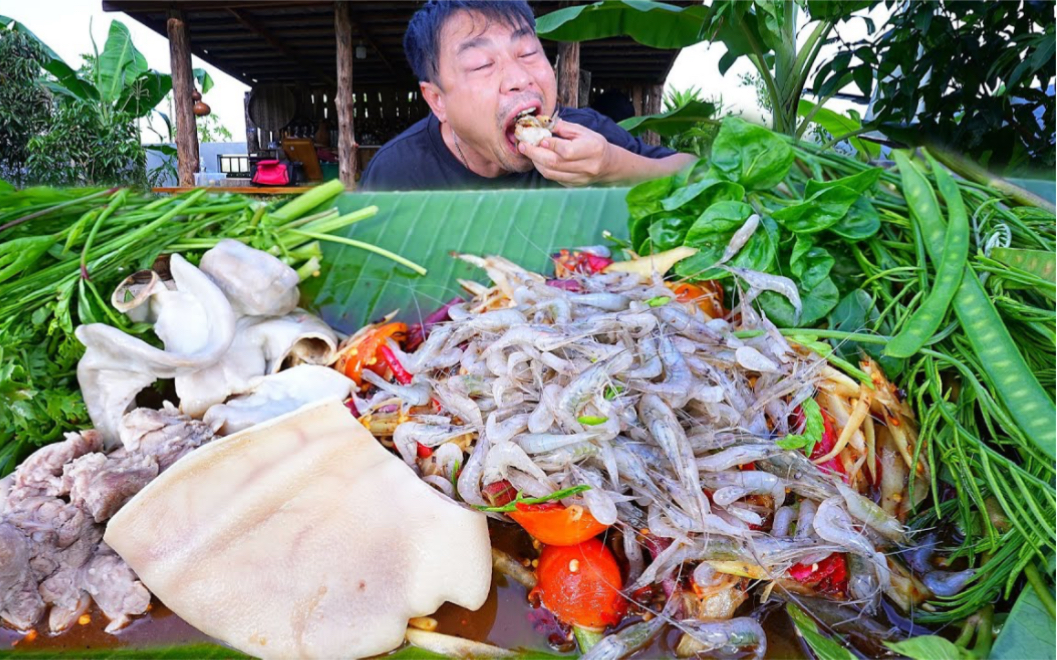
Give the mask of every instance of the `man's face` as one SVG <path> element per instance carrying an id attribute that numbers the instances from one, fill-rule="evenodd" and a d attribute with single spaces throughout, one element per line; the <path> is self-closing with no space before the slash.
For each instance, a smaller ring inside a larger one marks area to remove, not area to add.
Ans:
<path id="1" fill-rule="evenodd" d="M 518 152 L 513 130 L 517 114 L 532 107 L 540 114 L 553 115 L 556 96 L 556 79 L 539 41 L 532 30 L 489 20 L 474 11 L 460 11 L 449 18 L 442 29 L 439 44 L 436 95 L 426 95 L 439 119 L 447 122 L 462 144 L 470 146 L 480 155 L 491 160 L 506 171 L 523 172 L 532 169 L 532 162 Z"/>

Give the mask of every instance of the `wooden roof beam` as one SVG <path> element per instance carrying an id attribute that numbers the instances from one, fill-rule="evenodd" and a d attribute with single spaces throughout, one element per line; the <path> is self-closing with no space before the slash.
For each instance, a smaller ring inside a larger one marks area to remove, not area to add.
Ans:
<path id="1" fill-rule="evenodd" d="M 335 79 L 321 70 L 315 65 L 305 60 L 273 34 L 264 26 L 243 11 L 229 7 L 228 11 L 243 25 L 252 32 L 256 33 L 273 47 L 285 56 L 296 62 L 330 85 L 336 85 Z"/>

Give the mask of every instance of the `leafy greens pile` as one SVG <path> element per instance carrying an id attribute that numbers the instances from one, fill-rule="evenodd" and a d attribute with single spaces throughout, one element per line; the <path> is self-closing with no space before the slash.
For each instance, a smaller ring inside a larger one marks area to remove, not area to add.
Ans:
<path id="1" fill-rule="evenodd" d="M 747 243 L 725 264 L 786 277 L 795 283 L 803 303 L 799 318 L 787 298 L 769 290 L 756 299 L 762 309 L 793 341 L 831 357 L 855 376 L 864 376 L 854 364 L 863 352 L 880 361 L 889 377 L 905 391 L 920 420 L 923 453 L 931 468 L 933 498 L 920 507 L 911 525 L 922 530 L 955 521 L 958 531 L 941 551 L 978 569 L 967 589 L 952 597 L 935 600 L 915 615 L 920 622 L 949 622 L 977 614 L 1000 597 L 1009 597 L 1023 573 L 1052 609 L 1053 597 L 1040 580 L 1057 545 L 1054 445 L 1055 395 L 1055 216 L 1048 210 L 1018 204 L 1001 189 L 956 179 L 930 157 L 923 164 L 897 152 L 898 171 L 889 171 L 802 144 L 732 117 L 722 123 L 710 156 L 679 174 L 638 185 L 627 194 L 631 247 L 641 255 L 686 246 L 697 253 L 675 264 L 676 275 L 689 280 L 718 279 L 733 297 L 739 292 L 730 270 L 714 267 L 735 235 L 755 213 L 761 218 Z"/>

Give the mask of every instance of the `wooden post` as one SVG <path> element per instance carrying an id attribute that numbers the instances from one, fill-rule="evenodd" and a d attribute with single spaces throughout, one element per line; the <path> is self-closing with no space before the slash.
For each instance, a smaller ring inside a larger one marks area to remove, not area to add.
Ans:
<path id="1" fill-rule="evenodd" d="M 589 107 L 591 102 L 592 78 L 591 72 L 586 70 L 581 69 L 579 73 L 579 84 L 578 101 L 581 107 Z"/>
<path id="2" fill-rule="evenodd" d="M 339 177 L 346 188 L 352 190 L 355 186 L 357 163 L 357 145 L 355 141 L 354 124 L 353 69 L 354 55 L 351 7 L 348 2 L 336 1 L 335 6 L 335 21 L 337 84 L 335 102 L 337 113 L 339 136 L 338 141 Z"/>
<path id="3" fill-rule="evenodd" d="M 647 88 L 648 94 L 648 98 L 645 104 L 645 110 L 644 114 L 651 115 L 660 113 L 662 108 L 663 90 L 663 84 L 654 84 Z M 643 139 L 649 144 L 659 146 L 661 143 L 659 134 L 653 131 L 648 131 Z"/>
<path id="4" fill-rule="evenodd" d="M 193 186 L 195 182 L 195 173 L 198 169 L 199 153 L 197 133 L 192 96 L 194 85 L 189 36 L 183 11 L 177 9 L 169 10 L 166 28 L 169 41 L 173 89 L 173 95 L 175 103 L 177 153 L 178 165 L 178 186 Z"/>
<path id="5" fill-rule="evenodd" d="M 642 116 L 644 113 L 643 98 L 643 86 L 640 84 L 632 84 L 632 103 L 635 115 L 636 116 Z"/>
<path id="6" fill-rule="evenodd" d="M 558 93 L 558 104 L 564 107 L 575 108 L 579 107 L 580 54 L 580 44 L 576 42 L 561 42 L 558 46 L 558 73 L 557 77 Z"/>
<path id="7" fill-rule="evenodd" d="M 250 102 L 252 91 L 246 91 L 244 97 L 244 110 L 245 128 L 247 147 L 247 154 L 254 154 L 260 150 L 259 143 L 258 129 L 249 113 Z"/>

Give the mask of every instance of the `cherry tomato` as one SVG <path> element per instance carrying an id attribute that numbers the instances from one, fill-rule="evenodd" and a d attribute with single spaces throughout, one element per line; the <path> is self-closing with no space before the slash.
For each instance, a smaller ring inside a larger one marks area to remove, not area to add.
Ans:
<path id="1" fill-rule="evenodd" d="M 726 316 L 727 312 L 723 305 L 724 297 L 724 292 L 721 284 L 715 280 L 706 280 L 696 284 L 682 283 L 669 285 L 679 302 L 696 305 L 711 318 L 722 318 Z"/>
<path id="2" fill-rule="evenodd" d="M 588 629 L 602 629 L 620 622 L 626 612 L 627 602 L 620 592 L 623 586 L 620 570 L 614 557 L 607 547 L 598 539 L 593 538 L 573 546 L 544 546 L 540 556 L 537 572 L 538 583 L 532 593 L 538 596 L 542 604 L 564 623 Z"/>
<path id="3" fill-rule="evenodd" d="M 535 505 L 517 504 L 517 510 L 507 513 L 510 517 L 520 524 L 530 535 L 545 545 L 562 546 L 576 545 L 593 537 L 605 530 L 609 526 L 596 520 L 590 512 L 580 507 L 567 507 L 557 502 L 549 502 Z"/>

